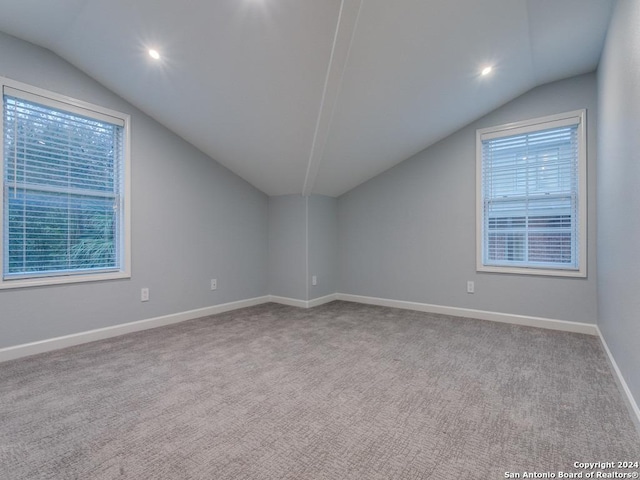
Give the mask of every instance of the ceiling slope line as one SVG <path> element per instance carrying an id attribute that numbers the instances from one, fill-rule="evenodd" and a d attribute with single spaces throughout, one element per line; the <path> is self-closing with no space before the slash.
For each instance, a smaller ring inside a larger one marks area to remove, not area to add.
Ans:
<path id="1" fill-rule="evenodd" d="M 528 59 L 530 63 L 530 70 L 533 74 L 534 79 L 536 85 L 539 85 L 539 76 L 535 67 L 534 50 L 534 43 L 532 23 L 532 17 L 531 10 L 532 6 L 530 2 L 531 1 L 527 1 L 525 6 L 526 10 L 527 42 L 528 40 Z"/>
<path id="2" fill-rule="evenodd" d="M 305 197 L 311 195 L 323 156 L 324 150 L 329 134 L 331 124 L 340 92 L 345 71 L 356 30 L 362 4 L 362 0 L 342 0 L 339 13 L 331 51 L 326 73 L 323 90 L 306 172 L 302 193 Z"/>

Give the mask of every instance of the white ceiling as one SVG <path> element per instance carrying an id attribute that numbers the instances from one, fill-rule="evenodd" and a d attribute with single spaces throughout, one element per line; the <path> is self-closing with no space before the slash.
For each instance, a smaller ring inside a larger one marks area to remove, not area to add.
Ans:
<path id="1" fill-rule="evenodd" d="M 297 193 L 338 196 L 537 85 L 594 70 L 598 64 L 614 0 L 102 0 L 0 0 L 0 30 L 50 49 L 269 195 Z M 163 57 L 156 63 L 145 52 L 155 47 Z M 494 65 L 492 75 L 480 77 L 479 70 L 486 65 Z"/>

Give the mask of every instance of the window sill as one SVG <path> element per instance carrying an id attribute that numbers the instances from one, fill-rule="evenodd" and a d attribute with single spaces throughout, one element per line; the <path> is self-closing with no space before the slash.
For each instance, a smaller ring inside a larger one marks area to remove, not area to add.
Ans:
<path id="1" fill-rule="evenodd" d="M 479 272 L 493 273 L 540 276 L 564 277 L 583 278 L 587 277 L 586 267 L 580 270 L 546 269 L 537 268 L 517 267 L 489 266 L 483 265 L 478 265 L 476 269 Z"/>
<path id="2" fill-rule="evenodd" d="M 0 281 L 0 289 L 24 288 L 31 287 L 50 286 L 77 283 L 104 281 L 120 279 L 126 279 L 131 278 L 130 272 L 110 272 L 108 273 L 101 273 L 77 275 L 69 275 L 49 277 L 30 278 L 26 279 L 4 280 Z"/>

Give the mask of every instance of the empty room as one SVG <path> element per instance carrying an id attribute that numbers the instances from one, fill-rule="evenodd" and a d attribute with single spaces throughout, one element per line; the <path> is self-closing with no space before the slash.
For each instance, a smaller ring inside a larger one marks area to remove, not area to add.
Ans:
<path id="1" fill-rule="evenodd" d="M 638 0 L 54 0 L 0 0 L 0 83 L 2 87 L 0 243 L 0 479 L 200 479 L 231 480 L 366 479 L 638 478 L 640 467 L 640 7 Z"/>

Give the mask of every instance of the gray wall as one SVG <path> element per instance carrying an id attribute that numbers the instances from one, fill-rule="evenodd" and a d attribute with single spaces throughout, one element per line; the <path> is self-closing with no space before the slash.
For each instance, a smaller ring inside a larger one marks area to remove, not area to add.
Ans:
<path id="1" fill-rule="evenodd" d="M 339 262 L 340 292 L 344 293 L 498 312 L 590 323 L 596 323 L 595 200 L 596 130 L 596 74 L 588 74 L 536 88 L 407 160 L 340 197 L 338 202 L 340 245 Z M 588 138 L 588 186 L 589 190 L 588 237 L 588 279 L 562 278 L 482 273 L 475 272 L 475 161 L 475 129 L 574 110 L 587 108 Z M 466 294 L 466 280 L 475 280 L 476 294 Z"/>
<path id="2" fill-rule="evenodd" d="M 640 1 L 625 0 L 618 3 L 614 12 L 598 72 L 600 117 L 598 143 L 599 153 L 598 176 L 598 256 L 599 276 L 598 281 L 599 327 L 636 401 L 640 401 L 640 293 L 640 249 L 640 122 Z"/>
<path id="3" fill-rule="evenodd" d="M 308 197 L 309 260 L 309 276 L 317 275 L 317 285 L 313 286 L 309 278 L 309 300 L 332 294 L 337 292 L 338 274 L 338 202 L 336 198 L 318 195 Z"/>
<path id="4" fill-rule="evenodd" d="M 52 53 L 4 34 L 0 34 L 0 75 L 126 113 L 131 114 L 132 208 L 132 278 L 128 280 L 4 290 L 0 291 L 0 348 L 228 302 L 267 294 L 268 197 L 263 194 Z M 151 301 L 140 303 L 140 287 L 150 287 Z M 210 291 L 210 278 L 218 278 L 218 291 Z"/>
<path id="5" fill-rule="evenodd" d="M 307 274 L 307 198 L 300 195 L 269 196 L 269 210 L 268 287 L 269 293 L 273 295 L 301 300 L 307 300 L 306 278 Z"/>
<path id="6" fill-rule="evenodd" d="M 337 228 L 337 199 L 319 195 L 306 196 L 298 195 L 269 196 L 269 293 L 276 296 L 305 301 L 328 295 L 337 292 L 338 233 Z M 313 275 L 317 276 L 317 285 L 313 287 L 311 279 Z"/>

